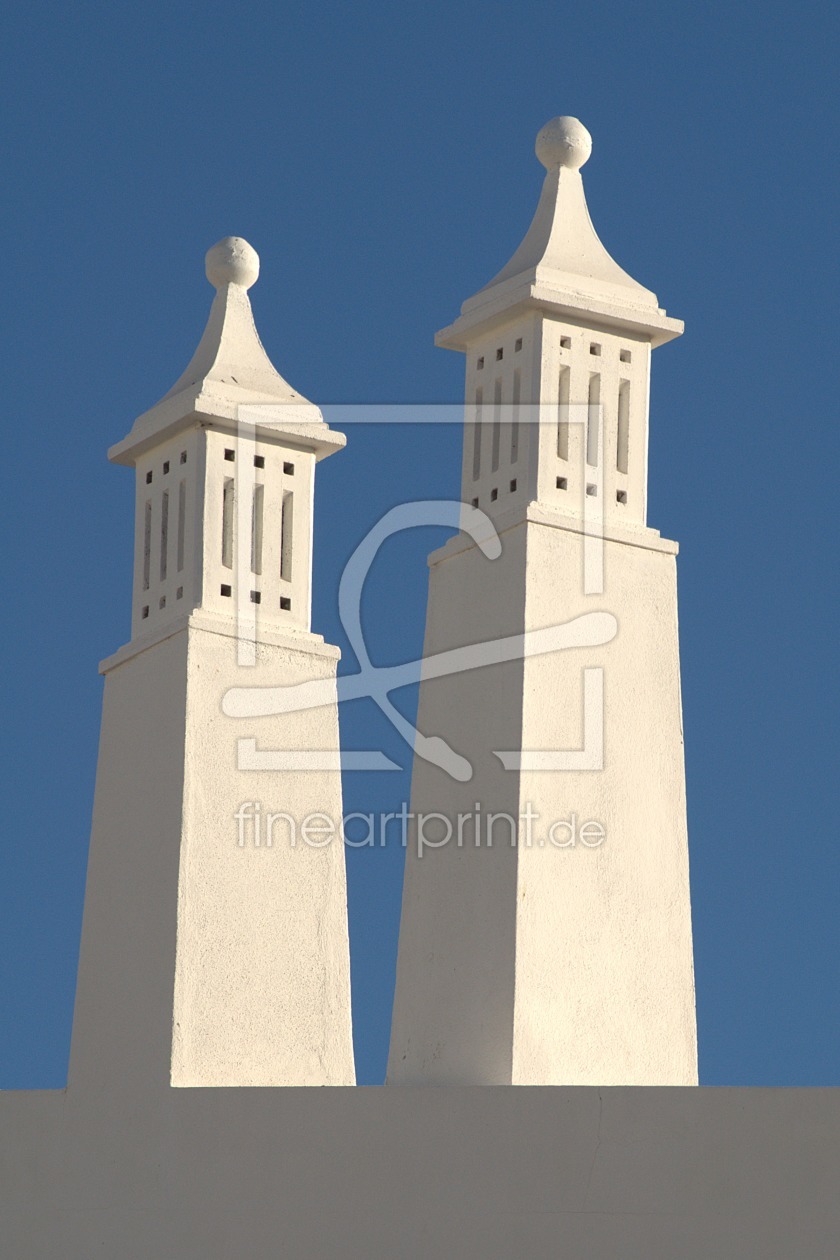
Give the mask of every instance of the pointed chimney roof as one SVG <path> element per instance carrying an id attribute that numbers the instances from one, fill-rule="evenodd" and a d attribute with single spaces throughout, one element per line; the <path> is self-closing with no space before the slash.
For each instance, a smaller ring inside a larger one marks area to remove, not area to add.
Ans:
<path id="1" fill-rule="evenodd" d="M 134 464 L 140 452 L 196 422 L 217 423 L 232 429 L 240 417 L 240 408 L 260 406 L 260 412 L 246 415 L 249 423 L 263 416 L 267 434 L 288 437 L 294 444 L 315 451 L 319 459 L 346 444 L 343 436 L 328 429 L 318 408 L 295 391 L 276 370 L 262 345 L 254 321 L 248 292 L 259 276 L 259 256 L 246 240 L 227 236 L 206 253 L 206 277 L 217 290 L 204 334 L 185 372 L 161 400 L 136 420 L 128 436 L 109 450 L 109 458 L 120 464 Z"/>
<path id="2" fill-rule="evenodd" d="M 655 346 L 682 333 L 682 322 L 671 318 L 660 308 L 655 294 L 634 280 L 613 260 L 597 236 L 588 212 L 580 169 L 590 156 L 593 142 L 587 129 L 574 117 L 557 117 L 548 122 L 537 135 L 536 153 L 547 172 L 537 210 L 527 234 L 507 265 L 485 286 L 462 305 L 460 319 L 436 335 L 436 345 L 463 350 L 473 338 L 530 305 L 593 323 L 631 329 L 648 335 Z"/>

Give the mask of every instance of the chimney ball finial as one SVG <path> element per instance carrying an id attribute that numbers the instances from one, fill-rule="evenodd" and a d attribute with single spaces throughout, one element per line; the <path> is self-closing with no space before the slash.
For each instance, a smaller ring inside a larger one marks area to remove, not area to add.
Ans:
<path id="1" fill-rule="evenodd" d="M 207 252 L 205 262 L 207 279 L 217 289 L 232 284 L 248 289 L 255 283 L 259 275 L 259 256 L 250 244 L 242 238 L 229 236 L 222 239 Z"/>
<path id="2" fill-rule="evenodd" d="M 538 134 L 535 146 L 536 155 L 545 168 L 550 171 L 560 166 L 575 170 L 580 168 L 590 157 L 592 148 L 592 138 L 589 132 L 577 118 L 559 115 L 545 124 Z"/>

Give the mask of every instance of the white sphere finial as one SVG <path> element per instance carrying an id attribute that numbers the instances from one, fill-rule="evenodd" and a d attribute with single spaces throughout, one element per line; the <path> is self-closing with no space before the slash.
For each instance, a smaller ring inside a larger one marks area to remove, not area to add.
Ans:
<path id="1" fill-rule="evenodd" d="M 226 285 L 233 284 L 248 289 L 255 283 L 259 275 L 259 256 L 250 244 L 242 238 L 229 236 L 222 239 L 207 252 L 205 262 L 207 277 L 211 284 L 218 289 Z"/>
<path id="2" fill-rule="evenodd" d="M 548 171 L 560 167 L 578 170 L 588 159 L 592 149 L 592 138 L 588 131 L 577 118 L 566 116 L 559 116 L 549 121 L 540 131 L 536 139 L 535 150 L 538 158 Z"/>

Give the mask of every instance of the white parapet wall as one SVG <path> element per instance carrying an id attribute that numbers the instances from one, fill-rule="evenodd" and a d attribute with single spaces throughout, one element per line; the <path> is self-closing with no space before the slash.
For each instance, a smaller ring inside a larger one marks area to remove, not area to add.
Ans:
<path id="1" fill-rule="evenodd" d="M 833 1089 L 522 1089 L 170 1090 L 78 1096 L 72 1088 L 65 1094 L 0 1094 L 0 1254 L 13 1260 L 150 1260 L 150 1256 L 192 1260 L 278 1260 L 422 1260 L 457 1257 L 461 1260 L 554 1260 L 565 1256 L 607 1260 L 835 1260 L 840 1229 L 840 1091 Z"/>

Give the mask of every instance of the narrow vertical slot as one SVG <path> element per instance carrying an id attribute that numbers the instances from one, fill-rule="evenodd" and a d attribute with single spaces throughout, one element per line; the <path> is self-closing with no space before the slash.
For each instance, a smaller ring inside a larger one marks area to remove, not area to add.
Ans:
<path id="1" fill-rule="evenodd" d="M 483 389 L 477 388 L 475 398 L 475 413 L 473 425 L 473 458 L 472 475 L 473 481 L 477 481 L 480 475 L 481 453 L 482 421 Z"/>
<path id="2" fill-rule="evenodd" d="M 630 382 L 622 379 L 619 384 L 617 418 L 617 439 L 616 462 L 617 471 L 624 474 L 628 473 L 629 459 L 629 426 Z"/>
<path id="3" fill-rule="evenodd" d="M 183 570 L 184 562 L 185 540 L 186 508 L 186 482 L 182 479 L 179 484 L 178 497 L 177 549 L 177 569 L 179 573 Z"/>
<path id="4" fill-rule="evenodd" d="M 143 564 L 143 590 L 148 591 L 150 584 L 151 546 L 152 520 L 152 505 L 150 501 L 146 501 L 144 512 L 144 541 Z"/>
<path id="5" fill-rule="evenodd" d="M 281 519 L 281 547 L 280 578 L 285 581 L 291 581 L 292 575 L 293 520 L 293 491 L 285 491 L 282 498 Z"/>
<path id="6" fill-rule="evenodd" d="M 491 452 L 491 471 L 496 472 L 499 467 L 500 452 L 502 385 L 501 378 L 497 378 L 494 384 L 494 399 Z"/>
<path id="7" fill-rule="evenodd" d="M 515 464 L 518 460 L 521 392 L 521 372 L 518 368 L 514 373 L 513 388 L 513 410 L 511 426 L 511 449 L 510 454 L 511 464 Z"/>
<path id="8" fill-rule="evenodd" d="M 222 530 L 222 565 L 230 570 L 233 566 L 234 516 L 235 503 L 234 498 L 234 490 L 235 484 L 233 478 L 224 479 L 223 495 Z"/>
<path id="9" fill-rule="evenodd" d="M 591 374 L 589 382 L 586 447 L 586 462 L 589 466 L 598 467 L 601 388 L 601 379 L 600 374 Z"/>
<path id="10" fill-rule="evenodd" d="M 263 528 L 264 485 L 260 484 L 254 485 L 252 508 L 251 557 L 251 571 L 257 575 L 262 574 Z"/>
<path id="11" fill-rule="evenodd" d="M 558 457 L 564 460 L 569 460 L 569 425 L 568 412 L 570 393 L 570 371 L 568 366 L 560 367 L 558 382 L 558 416 L 557 439 L 557 451 Z"/>
<path id="12" fill-rule="evenodd" d="M 162 495 L 161 506 L 161 527 L 160 550 L 160 578 L 161 582 L 165 581 L 167 576 L 168 546 L 169 502 L 169 494 L 166 490 Z"/>

